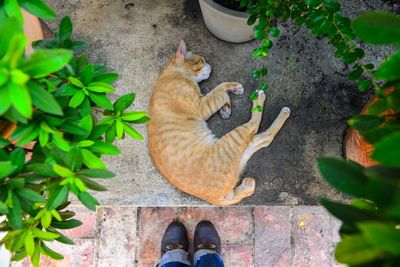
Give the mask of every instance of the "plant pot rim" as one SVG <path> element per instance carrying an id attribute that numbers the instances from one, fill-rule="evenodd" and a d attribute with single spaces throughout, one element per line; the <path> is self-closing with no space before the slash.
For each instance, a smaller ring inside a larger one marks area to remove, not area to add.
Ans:
<path id="1" fill-rule="evenodd" d="M 248 17 L 249 19 L 249 14 L 246 12 L 237 11 L 232 9 L 227 8 L 217 3 L 212 0 L 199 0 L 204 2 L 213 8 L 222 15 L 233 17 L 238 17 L 247 19 Z"/>

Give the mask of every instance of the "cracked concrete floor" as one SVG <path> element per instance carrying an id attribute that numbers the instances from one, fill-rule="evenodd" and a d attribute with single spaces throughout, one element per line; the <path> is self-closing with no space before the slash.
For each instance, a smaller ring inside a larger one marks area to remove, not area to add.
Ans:
<path id="1" fill-rule="evenodd" d="M 333 49 L 327 45 L 325 40 L 312 37 L 305 28 L 298 28 L 287 23 L 280 26 L 282 34 L 271 51 L 267 61 L 269 89 L 267 103 L 260 131 L 266 130 L 283 106 L 291 107 L 292 115 L 271 146 L 260 151 L 249 161 L 243 177 L 255 177 L 257 184 L 255 195 L 240 203 L 247 205 L 307 205 L 317 203 L 320 196 L 326 196 L 338 200 L 343 197 L 327 185 L 318 173 L 315 164 L 316 157 L 324 155 L 342 156 L 342 142 L 346 129 L 346 120 L 353 114 L 360 111 L 368 97 L 357 92 L 356 87 L 345 79 L 348 69 L 333 57 Z M 133 91 L 137 93 L 135 108 L 145 110 L 153 87 L 160 71 L 173 54 L 180 39 L 184 39 L 191 50 L 204 56 L 214 69 L 210 79 L 201 84 L 202 92 L 206 93 L 221 82 L 234 81 L 242 83 L 247 90 L 243 96 L 232 96 L 233 114 L 227 121 L 216 115 L 208 121 L 211 128 L 219 136 L 246 122 L 250 117 L 251 102 L 247 99 L 254 85 L 250 76 L 251 70 L 261 64 L 250 57 L 250 53 L 257 45 L 257 41 L 240 44 L 230 44 L 217 39 L 209 33 L 203 22 L 197 0 L 174 0 L 166 1 L 124 0 L 120 1 L 104 0 L 95 1 L 83 0 L 58 1 L 49 0 L 50 4 L 55 8 L 60 18 L 65 15 L 71 15 L 75 29 L 75 37 L 85 41 L 90 45 L 86 51 L 94 62 L 104 64 L 121 75 L 121 79 L 116 83 L 117 91 L 114 97 Z M 105 159 L 109 168 L 117 173 L 117 177 L 104 182 L 110 191 L 95 195 L 103 204 L 168 205 L 202 205 L 206 203 L 178 191 L 164 180 L 152 164 L 145 142 L 128 139 L 116 142 L 122 152 L 119 156 Z M 391 1 L 357 0 L 343 2 L 343 13 L 351 17 L 368 10 L 399 10 L 399 5 Z M 379 62 L 391 51 L 383 47 L 365 47 L 368 59 L 375 63 Z M 56 29 L 58 21 L 49 22 L 51 29 Z M 145 127 L 139 127 L 140 132 L 145 133 Z"/>

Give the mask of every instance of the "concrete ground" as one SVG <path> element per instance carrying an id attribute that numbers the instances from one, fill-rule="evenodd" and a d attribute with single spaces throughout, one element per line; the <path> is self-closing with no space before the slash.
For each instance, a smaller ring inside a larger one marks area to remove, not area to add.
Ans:
<path id="1" fill-rule="evenodd" d="M 160 256 L 160 243 L 163 233 L 167 226 L 172 220 L 177 219 L 184 223 L 188 230 L 189 238 L 192 239 L 195 226 L 199 221 L 206 219 L 214 222 L 222 241 L 222 256 L 227 267 L 311 267 L 319 266 L 328 267 L 342 266 L 335 262 L 333 254 L 334 246 L 339 240 L 337 232 L 339 222 L 327 214 L 322 207 L 314 206 L 302 206 L 290 207 L 284 206 L 234 207 L 226 208 L 196 207 L 185 208 L 174 207 L 156 208 L 150 207 L 138 208 L 130 206 L 101 206 L 95 214 L 83 207 L 78 206 L 74 208 L 83 225 L 72 230 L 63 231 L 76 242 L 74 246 L 64 245 L 58 242 L 49 244 L 52 248 L 65 256 L 65 260 L 57 261 L 43 258 L 40 266 L 45 267 L 116 267 L 147 267 L 156 266 Z M 29 267 L 27 260 L 10 265 L 14 267 Z"/>
<path id="2" fill-rule="evenodd" d="M 320 195 L 338 199 L 343 197 L 328 186 L 318 174 L 315 164 L 317 157 L 325 155 L 340 157 L 342 153 L 342 142 L 346 129 L 346 120 L 361 110 L 368 97 L 357 92 L 356 87 L 345 79 L 348 69 L 333 57 L 333 49 L 322 40 L 311 37 L 307 30 L 283 23 L 280 27 L 282 35 L 276 42 L 267 60 L 269 71 L 268 81 L 269 85 L 268 98 L 261 129 L 266 130 L 283 106 L 291 107 L 292 114 L 287 123 L 270 147 L 258 152 L 250 161 L 243 175 L 254 177 L 257 183 L 256 194 L 240 204 L 306 205 L 317 203 Z M 212 36 L 205 27 L 197 0 L 151 0 L 130 0 L 114 1 L 110 0 L 88 1 L 79 0 L 63 1 L 49 0 L 61 19 L 65 15 L 71 15 L 75 28 L 75 36 L 87 42 L 90 46 L 86 51 L 94 62 L 105 64 L 112 70 L 121 74 L 121 78 L 117 83 L 117 92 L 114 97 L 133 91 L 137 93 L 136 109 L 145 110 L 159 73 L 174 53 L 180 38 L 187 42 L 189 49 L 204 56 L 214 69 L 210 79 L 200 85 L 205 94 L 221 82 L 234 81 L 242 83 L 247 90 L 243 96 L 232 96 L 233 116 L 226 121 L 217 115 L 210 118 L 209 125 L 218 135 L 222 135 L 247 121 L 250 116 L 251 103 L 247 98 L 254 86 L 250 74 L 252 69 L 260 66 L 260 62 L 251 58 L 250 53 L 258 45 L 255 41 L 242 44 L 232 44 L 221 41 Z M 118 173 L 117 177 L 106 182 L 109 192 L 96 195 L 103 204 L 167 205 L 197 205 L 206 203 L 178 191 L 164 180 L 152 164 L 145 142 L 128 139 L 116 142 L 123 154 L 106 160 L 110 169 Z M 392 1 L 357 0 L 353 1 L 343 1 L 345 14 L 353 17 L 367 10 L 398 10 L 400 6 Z M 367 48 L 366 52 L 372 62 L 380 62 L 389 50 L 381 47 Z M 59 21 L 49 23 L 53 31 Z M 145 126 L 138 128 L 145 134 Z"/>

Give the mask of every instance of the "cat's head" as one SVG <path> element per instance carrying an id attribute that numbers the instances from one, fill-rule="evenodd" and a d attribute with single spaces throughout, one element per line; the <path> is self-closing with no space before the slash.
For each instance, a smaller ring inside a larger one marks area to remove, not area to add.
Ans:
<path id="1" fill-rule="evenodd" d="M 211 71 L 211 65 L 207 64 L 204 58 L 200 56 L 187 51 L 186 43 L 182 40 L 181 40 L 178 48 L 173 62 L 185 71 L 185 74 L 191 76 L 196 82 L 200 82 L 209 78 Z"/>

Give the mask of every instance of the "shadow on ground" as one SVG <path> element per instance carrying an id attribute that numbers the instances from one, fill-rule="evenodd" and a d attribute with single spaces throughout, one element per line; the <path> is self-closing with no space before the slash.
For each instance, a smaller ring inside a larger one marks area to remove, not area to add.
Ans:
<path id="1" fill-rule="evenodd" d="M 275 43 L 266 63 L 269 70 L 267 102 L 260 131 L 267 129 L 282 107 L 287 106 L 291 108 L 292 114 L 287 123 L 269 148 L 260 151 L 250 160 L 243 176 L 255 177 L 257 184 L 255 195 L 245 200 L 242 204 L 279 204 L 292 205 L 317 203 L 321 195 L 339 200 L 343 197 L 329 187 L 318 174 L 314 159 L 323 155 L 342 157 L 342 142 L 346 129 L 346 121 L 353 114 L 359 112 L 368 99 L 368 95 L 360 94 L 354 85 L 345 80 L 348 69 L 333 57 L 334 51 L 324 40 L 311 37 L 307 30 L 283 23 L 280 27 L 282 35 Z M 122 75 L 117 84 L 117 93 L 114 97 L 133 91 L 137 92 L 136 109 L 146 109 L 152 89 L 160 71 L 173 54 L 180 39 L 184 39 L 192 51 L 203 55 L 213 68 L 212 77 L 200 85 L 204 94 L 225 80 L 241 82 L 246 89 L 244 96 L 232 96 L 233 110 L 231 118 L 224 120 L 216 114 L 209 121 L 210 128 L 218 135 L 222 135 L 250 119 L 251 102 L 247 97 L 255 87 L 250 75 L 252 69 L 261 66 L 261 62 L 253 60 L 249 55 L 258 43 L 231 44 L 218 40 L 209 33 L 204 25 L 197 1 L 176 0 L 172 1 L 151 1 L 137 0 L 113 1 L 109 0 L 95 1 L 71 1 L 67 4 L 51 0 L 59 15 L 70 15 L 75 25 L 76 37 L 89 43 L 88 51 L 92 60 L 107 65 Z M 132 140 L 123 140 L 116 143 L 123 150 L 121 155 L 107 160 L 109 168 L 117 173 L 118 177 L 105 182 L 110 191 L 96 195 L 104 204 L 173 205 L 196 205 L 204 203 L 175 189 L 162 178 L 152 164 L 145 143 Z M 368 10 L 399 10 L 399 5 L 389 1 L 343 1 L 345 14 L 352 17 Z M 365 47 L 369 60 L 375 63 L 381 62 L 389 52 L 387 48 Z M 58 22 L 52 22 L 50 26 L 54 30 Z M 143 126 L 140 131 L 146 132 Z"/>

